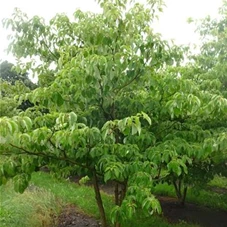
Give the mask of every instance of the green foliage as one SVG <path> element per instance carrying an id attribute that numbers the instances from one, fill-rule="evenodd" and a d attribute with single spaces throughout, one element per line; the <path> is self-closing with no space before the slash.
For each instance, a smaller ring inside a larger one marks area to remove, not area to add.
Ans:
<path id="1" fill-rule="evenodd" d="M 217 174 L 221 173 L 224 177 L 227 174 L 226 169 L 227 154 L 226 145 L 226 137 L 227 127 L 226 123 L 227 117 L 226 101 L 227 95 L 226 90 L 227 86 L 226 67 L 226 61 L 227 53 L 225 48 L 227 44 L 226 41 L 227 33 L 225 27 L 227 20 L 226 14 L 227 8 L 227 2 L 223 0 L 223 4 L 219 11 L 219 16 L 217 19 L 213 19 L 209 16 L 198 22 L 197 20 L 197 30 L 201 37 L 201 43 L 200 52 L 196 55 L 190 56 L 194 63 L 190 66 L 192 74 L 185 74 L 186 77 L 196 82 L 204 93 L 212 93 L 209 104 L 206 106 L 210 109 L 212 105 L 217 105 L 217 109 L 209 113 L 216 115 L 213 119 L 202 120 L 200 124 L 203 129 L 208 130 L 212 133 L 213 137 L 212 139 L 207 139 L 204 145 L 208 154 L 210 144 L 214 142 L 215 138 L 218 141 L 214 148 L 215 152 L 211 163 L 216 166 Z"/>
<path id="2" fill-rule="evenodd" d="M 1 87 L 0 94 L 0 117 L 7 116 L 11 117 L 16 115 L 19 113 L 19 109 L 26 100 L 19 98 L 23 94 L 27 93 L 36 88 L 36 85 L 32 83 L 30 79 L 28 78 L 27 73 L 22 74 L 18 73 L 13 70 L 14 65 L 6 61 L 5 61 L 0 64 L 0 89 Z"/>
<path id="3" fill-rule="evenodd" d="M 9 157 L 1 167 L 1 184 L 12 178 L 17 191 L 22 192 L 27 187 L 31 173 L 43 166 L 48 167 L 51 172 L 58 176 L 66 177 L 72 174 L 87 176 L 93 180 L 95 193 L 103 227 L 107 226 L 99 188 L 99 180 L 106 182 L 110 180 L 115 183 L 115 206 L 112 211 L 112 219 L 116 226 L 134 215 L 136 211 L 142 209 L 145 214 L 160 213 L 160 206 L 157 200 L 150 192 L 151 186 L 161 182 L 173 183 L 179 199 L 185 200 L 187 186 L 204 183 L 216 174 L 223 173 L 226 166 L 226 146 L 227 142 L 226 123 L 227 101 L 218 81 L 213 81 L 214 89 L 210 89 L 202 78 L 206 75 L 205 70 L 192 65 L 180 66 L 184 50 L 165 41 L 150 28 L 157 11 L 160 7 L 161 1 L 150 1 L 146 6 L 136 3 L 127 5 L 127 1 L 113 1 L 107 0 L 99 2 L 103 13 L 97 14 L 84 12 L 77 10 L 72 21 L 64 15 L 57 15 L 47 25 L 43 19 L 36 16 L 30 19 L 17 9 L 12 19 L 5 19 L 4 24 L 13 30 L 12 41 L 9 50 L 17 57 L 21 59 L 17 68 L 21 73 L 30 69 L 39 75 L 39 88 L 20 96 L 20 100 L 28 100 L 36 105 L 33 108 L 11 118 L 4 117 L 0 119 L 0 154 Z M 33 63 L 32 57 L 40 59 L 42 63 L 39 67 Z M 48 109 L 49 113 L 45 114 L 41 112 L 42 107 Z M 195 71 L 202 77 L 197 79 Z"/>
<path id="4" fill-rule="evenodd" d="M 1 86 L 0 95 L 0 107 L 1 105 L 0 112 L 0 116 L 2 117 L 6 116 L 11 117 L 16 115 L 19 114 L 19 110 L 18 108 L 21 103 L 22 103 L 23 99 L 22 100 L 18 100 L 18 98 L 21 94 L 22 95 L 27 92 L 30 92 L 30 89 L 23 84 L 22 82 L 18 81 L 16 81 L 14 85 L 13 85 L 6 81 L 0 80 L 0 88 Z"/>
<path id="5" fill-rule="evenodd" d="M 7 81 L 9 83 L 13 85 L 17 82 L 15 81 L 22 81 L 25 86 L 30 88 L 32 91 L 35 87 L 36 89 L 36 86 L 28 77 L 27 73 L 21 74 L 22 73 L 18 73 L 14 70 L 14 66 L 13 64 L 6 61 L 2 61 L 0 65 L 0 77 L 3 81 Z"/>

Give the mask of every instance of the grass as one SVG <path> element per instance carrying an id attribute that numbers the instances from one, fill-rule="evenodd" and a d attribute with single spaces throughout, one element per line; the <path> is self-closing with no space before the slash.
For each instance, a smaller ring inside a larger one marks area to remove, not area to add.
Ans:
<path id="1" fill-rule="evenodd" d="M 54 217 L 58 215 L 64 205 L 69 204 L 75 204 L 83 212 L 98 219 L 99 219 L 99 214 L 95 200 L 93 188 L 88 186 L 80 186 L 65 180 L 58 180 L 46 173 L 40 172 L 33 174 L 30 187 L 22 194 L 19 194 L 14 192 L 12 183 L 0 187 L 1 202 L 0 205 L 0 219 L 1 227 L 45 227 L 54 226 Z M 141 213 L 139 213 L 133 217 L 134 218 L 121 225 L 125 227 L 158 227 L 197 227 L 197 225 L 191 225 L 184 222 L 177 224 L 169 224 L 164 218 L 157 216 L 146 217 Z M 190 189 L 188 194 L 187 201 L 195 202 L 200 204 L 204 204 L 213 207 L 227 210 L 227 195 L 219 195 L 216 193 L 203 190 L 199 192 L 196 192 Z M 175 196 L 174 188 L 166 184 L 162 185 L 157 185 L 153 190 L 154 193 L 161 195 Z M 107 212 L 108 221 L 110 219 L 110 212 L 113 206 L 113 197 L 104 193 L 102 193 L 105 208 Z"/>
<path id="2" fill-rule="evenodd" d="M 219 175 L 215 176 L 215 178 L 210 182 L 209 183 L 210 186 L 218 187 L 220 188 L 227 189 L 227 178 L 223 176 L 217 176 Z"/>
<path id="3" fill-rule="evenodd" d="M 220 194 L 213 191 L 203 189 L 189 188 L 188 191 L 186 199 L 186 202 L 190 202 L 198 204 L 205 206 L 211 207 L 211 208 L 223 210 L 227 210 L 227 194 Z M 165 183 L 164 184 L 160 184 L 156 186 L 152 189 L 152 192 L 157 195 L 163 195 L 172 197 L 176 197 L 175 191 L 173 186 Z"/>
<path id="4" fill-rule="evenodd" d="M 54 194 L 44 189 L 33 187 L 28 188 L 23 194 L 16 193 L 13 188 L 11 181 L 5 185 L 0 187 L 0 197 L 1 201 L 0 206 L 0 227 L 37 227 L 54 225 L 55 218 L 59 213 L 63 205 L 64 205 L 62 201 L 58 199 Z"/>
<path id="5" fill-rule="evenodd" d="M 161 217 L 153 215 L 151 218 L 149 218 L 140 214 L 137 214 L 134 218 L 130 220 L 125 223 L 122 224 L 123 227 L 201 227 L 198 225 L 188 224 L 185 222 L 183 222 L 183 221 L 177 224 L 168 223 L 167 221 L 166 221 Z"/>
<path id="6" fill-rule="evenodd" d="M 60 198 L 65 202 L 67 203 L 76 204 L 77 207 L 84 211 L 89 215 L 96 217 L 94 218 L 99 218 L 99 214 L 96 203 L 95 198 L 94 192 L 92 187 L 80 185 L 73 183 L 68 182 L 70 181 L 64 180 L 58 180 L 50 175 L 42 172 L 39 172 L 34 174 L 33 173 L 31 183 L 37 186 L 44 188 L 48 190 L 55 195 Z M 104 201 L 104 206 L 107 211 L 109 211 L 112 209 L 113 205 L 111 202 L 112 200 L 111 196 L 108 195 L 104 193 L 102 193 L 103 203 Z M 108 216 L 108 212 L 107 213 Z"/>

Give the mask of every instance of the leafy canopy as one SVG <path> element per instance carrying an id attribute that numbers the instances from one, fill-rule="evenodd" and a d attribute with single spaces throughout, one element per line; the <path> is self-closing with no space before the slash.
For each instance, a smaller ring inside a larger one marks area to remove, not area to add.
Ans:
<path id="1" fill-rule="evenodd" d="M 128 1 L 112 1 L 104 0 L 99 2 L 103 12 L 99 14 L 77 10 L 72 21 L 65 15 L 56 15 L 47 25 L 43 19 L 36 16 L 30 19 L 17 9 L 12 19 L 5 19 L 5 26 L 13 29 L 12 40 L 9 50 L 20 59 L 30 56 L 25 63 L 19 62 L 18 69 L 25 70 L 30 69 L 38 74 L 40 87 L 20 97 L 37 105 L 33 108 L 21 113 L 17 116 L 0 118 L 1 135 L 0 140 L 1 155 L 8 158 L 0 169 L 1 184 L 13 178 L 16 190 L 22 193 L 27 186 L 31 173 L 40 167 L 47 166 L 54 174 L 64 176 L 75 174 L 92 177 L 103 227 L 107 226 L 104 209 L 99 190 L 99 178 L 104 182 L 113 181 L 115 185 L 115 206 L 112 212 L 112 220 L 116 226 L 125 219 L 132 217 L 136 210 L 142 208 L 149 216 L 153 211 L 160 212 L 160 206 L 157 200 L 151 193 L 151 186 L 163 181 L 175 184 L 181 180 L 186 187 L 200 181 L 207 173 L 213 173 L 216 165 L 223 158 L 227 141 L 226 130 L 219 130 L 210 123 L 226 120 L 227 101 L 222 94 L 210 89 L 203 89 L 195 78 L 195 66 L 181 66 L 183 48 L 171 45 L 152 30 L 152 24 L 157 11 L 161 6 L 160 1 L 149 1 L 146 6 L 138 3 L 128 4 Z M 38 58 L 42 63 L 38 66 L 34 65 L 34 58 Z M 46 107 L 49 111 L 46 115 L 39 110 Z M 176 192 L 180 189 L 177 185 Z"/>

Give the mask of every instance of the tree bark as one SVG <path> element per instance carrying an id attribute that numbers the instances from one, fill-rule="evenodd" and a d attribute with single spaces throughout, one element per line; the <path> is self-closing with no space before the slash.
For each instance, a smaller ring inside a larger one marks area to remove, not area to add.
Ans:
<path id="1" fill-rule="evenodd" d="M 178 200 L 182 199 L 180 198 L 182 197 L 180 188 L 178 187 L 179 185 L 178 183 L 178 186 L 176 181 L 173 181 L 173 183 L 175 190 Z"/>
<path id="2" fill-rule="evenodd" d="M 114 189 L 115 197 L 115 205 L 119 205 L 119 185 L 116 181 L 115 186 L 115 191 Z"/>
<path id="3" fill-rule="evenodd" d="M 187 186 L 182 187 L 184 186 L 182 186 L 182 182 L 183 181 L 179 180 L 178 185 L 176 181 L 173 181 L 173 183 L 176 193 L 178 200 L 183 207 L 185 204 L 186 197 L 187 193 Z M 182 190 L 183 187 L 183 192 Z"/>
<path id="4" fill-rule="evenodd" d="M 184 206 L 185 206 L 185 202 L 187 193 L 187 186 L 184 187 L 183 195 L 181 201 L 181 205 Z"/>
<path id="5" fill-rule="evenodd" d="M 102 227 L 107 227 L 107 224 L 105 211 L 104 209 L 102 200 L 99 187 L 98 180 L 95 169 L 93 172 L 93 182 L 95 194 L 95 196 L 98 207 L 101 219 L 101 223 Z"/>
<path id="6" fill-rule="evenodd" d="M 127 180 L 124 182 L 120 183 L 116 182 L 115 187 L 115 205 L 121 206 L 122 203 L 125 197 L 127 189 Z M 117 220 L 114 224 L 114 227 L 120 227 L 121 225 L 118 221 L 118 217 Z"/>

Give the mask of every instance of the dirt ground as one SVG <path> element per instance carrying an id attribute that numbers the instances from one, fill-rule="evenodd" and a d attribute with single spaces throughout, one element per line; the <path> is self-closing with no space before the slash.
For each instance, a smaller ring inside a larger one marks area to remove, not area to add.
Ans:
<path id="1" fill-rule="evenodd" d="M 80 212 L 76 207 L 72 205 L 69 205 L 65 207 L 62 212 L 58 218 L 58 226 L 56 227 L 100 227 L 100 225 L 97 220 L 86 215 Z"/>
<path id="2" fill-rule="evenodd" d="M 227 211 L 220 211 L 197 205 L 188 203 L 184 207 L 180 206 L 177 202 L 175 198 L 165 197 L 159 197 L 161 204 L 163 212 L 163 215 L 169 222 L 176 223 L 180 221 L 184 221 L 188 223 L 198 224 L 203 227 L 227 227 Z"/>

